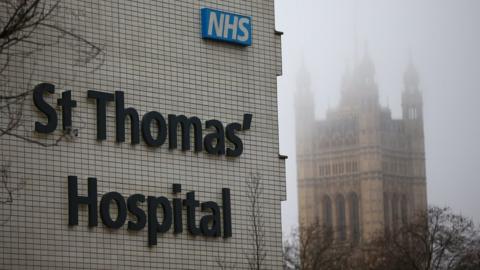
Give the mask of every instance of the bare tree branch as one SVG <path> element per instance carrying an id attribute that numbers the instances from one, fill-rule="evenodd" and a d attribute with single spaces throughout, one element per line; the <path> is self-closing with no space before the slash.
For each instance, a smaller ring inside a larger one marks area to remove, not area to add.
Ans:
<path id="1" fill-rule="evenodd" d="M 44 51 L 53 50 L 57 48 L 68 48 L 72 51 L 67 55 L 74 60 L 74 66 L 86 67 L 90 68 L 93 62 L 93 72 L 103 64 L 103 51 L 99 45 L 87 39 L 75 29 L 76 23 L 80 18 L 77 11 L 73 12 L 66 6 L 61 5 L 61 0 L 0 0 L 0 112 L 3 116 L 0 125 L 0 138 L 6 136 L 42 147 L 53 147 L 59 145 L 63 140 L 73 138 L 69 130 L 57 134 L 50 142 L 32 137 L 27 130 L 22 130 L 24 118 L 23 113 L 24 106 L 28 96 L 33 92 L 33 77 L 37 74 L 36 63 Z M 13 204 L 15 200 L 14 194 L 24 188 L 25 184 L 24 180 L 15 183 L 14 177 L 10 174 L 11 168 L 8 164 L 3 164 L 0 170 L 2 176 L 0 190 L 6 197 L 0 200 L 0 206 L 5 209 Z M 58 79 L 70 82 L 76 79 L 74 75 Z M 7 222 L 11 218 L 7 215 Z"/>
<path id="2" fill-rule="evenodd" d="M 1 182 L 1 190 L 6 194 L 6 198 L 0 198 L 0 205 L 7 205 L 9 213 L 2 215 L 2 220 L 0 223 L 0 225 L 3 225 L 10 221 L 11 217 L 11 206 L 14 201 L 14 193 L 24 189 L 26 182 L 24 179 L 14 185 L 11 175 L 11 162 L 7 161 L 3 161 L 0 168 Z"/>
<path id="3" fill-rule="evenodd" d="M 249 269 L 256 270 L 263 269 L 263 265 L 266 258 L 265 241 L 265 226 L 261 210 L 261 206 L 260 201 L 262 194 L 263 190 L 261 186 L 261 179 L 260 175 L 256 174 L 252 174 L 251 177 L 247 183 L 247 187 L 248 191 L 247 195 L 250 205 L 251 232 L 252 242 L 252 251 L 247 255 L 247 259 L 249 267 Z"/>
<path id="4" fill-rule="evenodd" d="M 394 269 L 438 270 L 476 269 L 474 268 L 459 268 L 464 260 L 476 252 L 480 252 L 479 238 L 479 234 L 471 220 L 460 215 L 455 214 L 448 208 L 430 207 L 428 211 L 419 215 L 415 222 L 408 224 L 401 228 L 398 234 L 390 239 L 381 239 L 374 244 L 381 248 L 381 252 L 375 256 L 383 257 L 385 262 L 391 265 L 396 265 Z"/>
<path id="5" fill-rule="evenodd" d="M 335 242 L 333 238 L 334 232 L 331 228 L 323 226 L 317 221 L 313 223 L 304 225 L 292 232 L 289 240 L 285 241 L 284 246 L 284 258 L 286 259 L 285 270 L 295 270 L 299 269 L 306 270 L 334 270 L 347 269 L 348 260 L 352 254 L 352 246 L 344 242 Z"/>

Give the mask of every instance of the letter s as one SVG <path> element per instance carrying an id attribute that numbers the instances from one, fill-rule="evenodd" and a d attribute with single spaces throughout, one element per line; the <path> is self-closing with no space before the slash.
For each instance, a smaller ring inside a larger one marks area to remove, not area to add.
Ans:
<path id="1" fill-rule="evenodd" d="M 39 122 L 35 122 L 35 131 L 41 133 L 50 133 L 56 130 L 58 119 L 57 114 L 54 108 L 47 103 L 43 98 L 44 93 L 47 92 L 51 94 L 55 93 L 55 86 L 52 84 L 46 83 L 42 83 L 37 85 L 34 89 L 33 98 L 34 103 L 37 108 L 47 116 L 47 124 L 45 125 Z"/>
<path id="2" fill-rule="evenodd" d="M 244 34 L 242 35 L 238 35 L 237 37 L 238 41 L 243 42 L 247 41 L 248 40 L 250 35 L 249 31 L 246 26 L 247 24 L 247 27 L 250 23 L 249 19 L 244 17 L 245 18 L 240 18 L 239 23 L 240 32 Z"/>
<path id="3" fill-rule="evenodd" d="M 229 148 L 227 148 L 226 155 L 232 157 L 237 157 L 241 155 L 243 151 L 243 143 L 239 137 L 235 134 L 235 131 L 240 131 L 242 126 L 238 123 L 231 123 L 226 126 L 226 137 L 231 143 L 235 145 L 235 147 L 233 150 Z"/>

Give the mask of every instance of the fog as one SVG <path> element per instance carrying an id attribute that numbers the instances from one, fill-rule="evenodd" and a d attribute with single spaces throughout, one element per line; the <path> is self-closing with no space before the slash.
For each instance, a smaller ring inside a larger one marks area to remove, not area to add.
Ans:
<path id="1" fill-rule="evenodd" d="M 403 73 L 411 56 L 420 76 L 420 87 L 423 91 L 428 199 L 429 205 L 448 206 L 480 223 L 479 195 L 480 181 L 477 170 L 480 166 L 480 70 L 480 0 L 430 0 L 426 1 L 410 0 L 396 1 L 374 0 L 276 0 L 276 29 L 285 32 L 282 39 L 283 75 L 278 80 L 281 154 L 288 155 L 287 166 L 287 201 L 282 203 L 282 221 L 284 233 L 288 233 L 292 226 L 296 226 L 298 222 L 295 147 L 294 98 L 299 70 L 303 63 L 310 74 L 312 90 L 315 94 L 316 119 L 324 118 L 326 108 L 336 106 L 339 99 L 341 77 L 347 66 L 352 63 L 355 53 L 362 54 L 367 48 L 375 64 L 376 80 L 379 87 L 381 105 L 390 107 L 394 118 L 400 118 L 400 95 L 403 88 Z"/>

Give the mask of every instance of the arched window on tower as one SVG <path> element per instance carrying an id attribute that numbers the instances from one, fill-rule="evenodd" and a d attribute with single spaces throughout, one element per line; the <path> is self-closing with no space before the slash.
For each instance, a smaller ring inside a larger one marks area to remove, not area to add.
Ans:
<path id="1" fill-rule="evenodd" d="M 349 198 L 350 220 L 351 223 L 350 226 L 352 238 L 354 244 L 358 243 L 360 239 L 360 223 L 359 216 L 360 212 L 359 207 L 359 200 L 357 195 L 355 192 L 351 193 L 350 192 Z"/>
<path id="2" fill-rule="evenodd" d="M 342 241 L 346 240 L 346 227 L 345 206 L 345 201 L 344 196 L 340 194 L 336 196 L 336 203 L 337 223 L 338 238 L 341 242 Z"/>
<path id="3" fill-rule="evenodd" d="M 385 191 L 383 196 L 384 206 L 384 223 L 385 237 L 388 239 L 390 236 L 391 225 L 390 212 L 390 198 L 386 192 Z"/>
<path id="4" fill-rule="evenodd" d="M 322 201 L 322 214 L 324 230 L 325 235 L 325 239 L 330 240 L 334 239 L 333 238 L 333 228 L 332 207 L 332 201 L 328 195 L 324 195 Z"/>
<path id="5" fill-rule="evenodd" d="M 353 171 L 356 172 L 358 171 L 358 165 L 357 161 L 353 161 L 353 165 L 352 168 L 353 166 Z"/>
<path id="6" fill-rule="evenodd" d="M 417 109 L 418 108 L 412 107 L 408 109 L 408 117 L 410 120 L 414 120 L 418 118 L 418 114 Z"/>
<path id="7" fill-rule="evenodd" d="M 397 194 L 393 194 L 392 199 L 392 225 L 393 233 L 394 233 L 398 232 L 399 224 L 399 215 L 398 211 L 399 207 L 399 199 Z"/>
<path id="8" fill-rule="evenodd" d="M 407 200 L 406 195 L 402 195 L 401 202 L 401 216 L 402 224 L 403 226 L 407 225 L 408 221 L 408 215 Z"/>
<path id="9" fill-rule="evenodd" d="M 327 195 L 326 194 L 323 198 L 323 218 L 324 226 L 327 227 L 331 227 L 333 226 L 332 215 L 332 206 L 330 197 Z"/>

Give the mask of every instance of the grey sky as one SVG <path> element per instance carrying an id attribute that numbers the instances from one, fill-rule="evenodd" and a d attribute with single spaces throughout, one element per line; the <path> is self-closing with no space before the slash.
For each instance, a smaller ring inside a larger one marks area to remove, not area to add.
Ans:
<path id="1" fill-rule="evenodd" d="M 315 93 L 316 117 L 322 119 L 328 106 L 336 106 L 339 97 L 340 79 L 347 65 L 352 62 L 356 47 L 361 55 L 367 46 L 376 66 L 376 80 L 379 86 L 381 103 L 391 108 L 395 118 L 400 117 L 400 95 L 403 88 L 402 78 L 410 53 L 419 72 L 424 96 L 424 108 L 428 197 L 429 203 L 441 206 L 450 206 L 455 210 L 473 218 L 480 223 L 480 179 L 478 171 L 480 165 L 480 1 L 470 0 L 430 0 L 426 1 L 412 0 L 393 1 L 379 0 L 276 0 L 276 27 L 285 33 L 283 37 L 283 76 L 278 79 L 281 152 L 289 156 L 287 163 L 287 201 L 282 204 L 282 220 L 285 233 L 298 223 L 294 123 L 294 93 L 299 69 L 303 61 L 310 73 L 312 89 Z"/>

